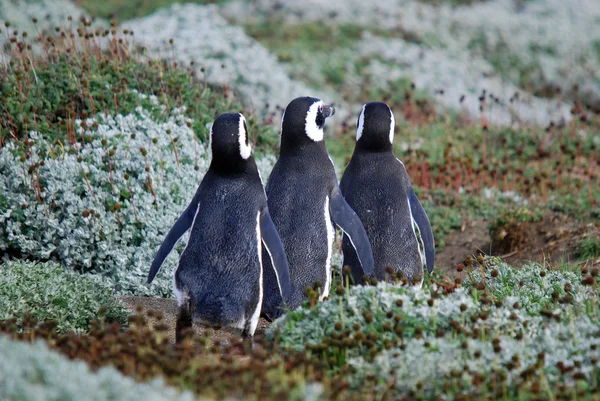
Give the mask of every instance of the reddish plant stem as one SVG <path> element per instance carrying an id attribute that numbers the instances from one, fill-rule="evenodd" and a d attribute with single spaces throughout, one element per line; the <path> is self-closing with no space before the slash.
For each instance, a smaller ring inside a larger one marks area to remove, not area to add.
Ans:
<path id="1" fill-rule="evenodd" d="M 173 141 L 172 141 L 174 149 L 174 151 L 176 162 L 178 169 L 180 166 L 180 164 L 178 155 L 177 146 L 177 142 Z"/>
<path id="2" fill-rule="evenodd" d="M 40 169 L 39 167 L 36 176 L 35 188 L 36 192 L 36 197 L 38 204 L 42 204 L 41 195 L 40 175 Z"/>
<path id="3" fill-rule="evenodd" d="M 97 202 L 97 198 L 96 198 L 92 188 L 90 184 L 84 169 L 83 170 L 83 166 L 82 168 L 82 172 L 84 177 L 84 179 L 89 190 L 95 202 Z"/>
<path id="4" fill-rule="evenodd" d="M 107 153 L 108 162 L 109 170 L 109 179 L 111 187 L 111 189 L 114 195 L 115 191 L 113 182 L 113 178 L 112 165 L 110 155 L 110 149 Z"/>
<path id="5" fill-rule="evenodd" d="M 130 195 L 131 202 L 135 220 L 137 221 L 138 220 L 137 217 L 136 209 L 134 199 L 129 180 L 127 180 L 127 185 L 128 191 Z"/>

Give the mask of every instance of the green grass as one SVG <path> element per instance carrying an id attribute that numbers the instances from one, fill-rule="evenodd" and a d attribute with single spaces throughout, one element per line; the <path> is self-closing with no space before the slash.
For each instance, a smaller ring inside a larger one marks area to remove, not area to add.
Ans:
<path id="1" fill-rule="evenodd" d="M 246 33 L 261 43 L 277 56 L 279 60 L 292 66 L 292 77 L 306 82 L 315 87 L 319 87 L 324 84 L 339 88 L 344 82 L 344 78 L 347 74 L 354 73 L 358 67 L 348 62 L 348 58 L 345 52 L 352 48 L 360 41 L 365 28 L 351 24 L 330 25 L 319 23 L 309 23 L 287 24 L 280 21 L 270 21 L 245 26 Z"/>
<path id="2" fill-rule="evenodd" d="M 40 263 L 20 261 L 11 263 L 0 265 L 0 320 L 14 319 L 18 328 L 33 318 L 38 321 L 51 320 L 55 322 L 57 331 L 64 334 L 69 331 L 86 332 L 90 327 L 92 320 L 103 319 L 107 322 L 117 322 L 123 325 L 127 320 L 128 313 L 124 305 L 113 296 L 111 289 L 97 279 L 70 272 L 65 272 L 60 265 L 53 263 Z"/>
<path id="3" fill-rule="evenodd" d="M 508 227 L 511 225 L 519 223 L 523 223 L 538 222 L 542 220 L 543 214 L 540 210 L 531 210 L 527 208 L 516 208 L 509 211 L 498 216 L 494 220 L 490 225 L 490 231 L 494 231 L 499 229 L 503 227 Z"/>
<path id="4" fill-rule="evenodd" d="M 347 48 L 351 47 L 358 42 L 361 38 L 365 28 L 352 24 L 341 24 L 337 25 L 318 23 L 320 22 L 308 23 L 287 24 L 281 21 L 271 21 L 253 25 L 249 25 L 245 27 L 247 34 L 262 42 L 267 47 L 276 51 L 280 58 L 285 60 L 292 56 L 283 53 L 287 50 L 290 54 L 299 49 L 310 52 L 330 52 L 343 47 Z"/>
<path id="5" fill-rule="evenodd" d="M 123 21 L 130 19 L 143 17 L 153 13 L 159 9 L 168 7 L 176 3 L 214 4 L 223 2 L 226 0 L 105 0 L 76 0 L 90 15 L 110 20 Z"/>
<path id="6" fill-rule="evenodd" d="M 581 241 L 579 245 L 578 254 L 580 259 L 585 260 L 592 260 L 600 258 L 600 238 L 587 238 Z"/>

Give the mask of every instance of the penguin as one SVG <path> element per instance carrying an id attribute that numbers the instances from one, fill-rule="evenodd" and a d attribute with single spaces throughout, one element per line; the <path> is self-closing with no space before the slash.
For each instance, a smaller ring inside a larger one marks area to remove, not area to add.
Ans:
<path id="1" fill-rule="evenodd" d="M 375 263 L 375 279 L 386 280 L 386 270 L 392 267 L 395 273 L 400 272 L 411 284 L 421 287 L 424 276 L 424 266 L 430 274 L 434 266 L 435 253 L 432 229 L 427 215 L 415 193 L 404 165 L 393 153 L 392 148 L 395 124 L 393 112 L 387 104 L 378 102 L 364 104 L 358 119 L 355 148 L 350 161 L 345 170 L 340 183 L 341 192 L 350 206 L 359 216 L 369 237 Z M 357 256 L 350 238 L 344 235 L 342 239 L 343 265 L 350 266 L 354 282 L 361 283 L 362 274 Z"/>
<path id="2" fill-rule="evenodd" d="M 242 330 L 242 336 L 252 338 L 257 326 L 263 301 L 265 265 L 273 271 L 275 289 L 283 300 L 288 300 L 290 292 L 290 280 L 287 260 L 283 246 L 269 212 L 264 187 L 249 145 L 245 117 L 238 113 L 227 113 L 219 116 L 214 122 L 210 130 L 211 163 L 190 204 L 171 229 L 157 252 L 150 269 L 147 282 L 151 283 L 166 258 L 180 237 L 191 228 L 188 243 L 180 258 L 174 277 L 174 291 L 177 299 L 179 311 L 176 327 L 176 342 L 182 341 L 182 332 L 196 321 L 204 324 L 228 326 Z M 268 266 L 264 259 L 269 259 Z"/>
<path id="3" fill-rule="evenodd" d="M 268 206 L 275 225 L 280 235 L 289 262 L 291 290 L 287 306 L 291 309 L 298 307 L 306 297 L 306 289 L 320 282 L 321 300 L 328 296 L 332 278 L 331 263 L 335 231 L 334 224 L 338 226 L 347 234 L 356 250 L 363 272 L 370 275 L 373 271 L 373 257 L 367 235 L 358 217 L 345 201 L 340 191 L 333 163 L 325 147 L 323 129 L 326 119 L 335 113 L 334 105 L 325 105 L 322 100 L 311 97 L 299 97 L 290 102 L 283 112 L 280 155 L 268 179 L 266 189 Z M 267 268 L 265 272 L 265 296 L 263 302 L 263 317 L 272 321 L 283 313 L 282 300 L 273 271 Z"/>

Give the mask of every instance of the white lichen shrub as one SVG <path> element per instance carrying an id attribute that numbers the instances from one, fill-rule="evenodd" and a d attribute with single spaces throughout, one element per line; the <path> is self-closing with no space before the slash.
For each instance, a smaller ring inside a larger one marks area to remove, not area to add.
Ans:
<path id="1" fill-rule="evenodd" d="M 12 30 L 16 29 L 33 34 L 36 33 L 36 27 L 41 32 L 52 30 L 66 22 L 69 16 L 76 21 L 82 17 L 87 16 L 83 9 L 74 3 L 67 0 L 40 0 L 24 2 L 16 2 L 9 0 L 0 0 L 0 9 L 2 12 L 2 21 L 10 21 Z M 0 41 L 6 41 L 6 35 L 1 35 L 4 36 Z M 35 24 L 32 19 L 36 19 Z"/>
<path id="2" fill-rule="evenodd" d="M 477 284 L 485 284 L 485 290 L 495 299 L 513 305 L 518 302 L 520 310 L 531 316 L 537 316 L 544 310 L 550 310 L 558 312 L 562 310 L 567 306 L 557 301 L 566 295 L 570 298 L 568 307 L 574 309 L 578 314 L 585 312 L 586 301 L 595 294 L 594 290 L 582 284 L 581 275 L 572 270 L 560 270 L 546 269 L 539 264 L 530 264 L 522 268 L 514 268 L 496 258 L 490 260 L 489 268 L 472 272 L 462 285 L 477 299 L 483 292 L 477 289 Z"/>
<path id="3" fill-rule="evenodd" d="M 581 366 L 575 370 L 580 376 L 577 380 L 588 381 L 597 380 L 599 365 L 597 361 L 600 353 L 590 349 L 600 345 L 598 337 L 599 325 L 586 316 L 575 320 L 572 325 L 554 323 L 546 326 L 541 322 L 536 332 L 517 340 L 512 336 L 499 333 L 486 341 L 467 339 L 460 341 L 451 341 L 429 337 L 421 339 L 410 339 L 404 342 L 405 351 L 384 350 L 371 361 L 358 357 L 350 359 L 349 363 L 356 372 L 352 379 L 355 385 L 359 385 L 370 375 L 374 375 L 384 381 L 393 381 L 395 390 L 402 392 L 408 392 L 419 384 L 423 393 L 433 397 L 442 395 L 441 383 L 449 378 L 458 375 L 463 386 L 462 393 L 468 393 L 475 390 L 470 386 L 480 377 L 488 379 L 492 373 L 503 372 L 497 377 L 504 377 L 508 386 L 514 387 L 526 381 L 521 376 L 527 369 L 535 368 L 552 388 L 558 383 L 574 386 L 576 381 L 572 375 L 561 375 L 559 366 L 572 367 Z M 497 391 L 502 387 L 499 382 Z"/>
<path id="4" fill-rule="evenodd" d="M 350 381 L 355 388 L 374 378 L 384 392 L 389 386 L 403 395 L 418 387 L 425 398 L 440 396 L 450 400 L 456 394 L 477 392 L 476 382 L 490 383 L 501 376 L 510 392 L 533 376 L 546 380 L 549 386 L 563 385 L 574 386 L 577 380 L 596 381 L 600 374 L 600 331 L 598 283 L 583 285 L 581 274 L 566 270 L 548 270 L 533 264 L 516 269 L 495 258 L 486 258 L 484 262 L 471 272 L 463 285 L 455 288 L 448 283 L 435 281 L 422 289 L 408 288 L 382 283 L 368 287 L 345 287 L 330 295 L 330 299 L 311 308 L 308 303 L 276 320 L 266 333 L 269 339 L 276 340 L 280 347 L 314 353 L 336 366 L 352 366 Z M 444 384 L 452 381 L 451 391 L 444 390 Z"/>
<path id="5" fill-rule="evenodd" d="M 122 375 L 112 367 L 104 367 L 93 373 L 84 362 L 70 360 L 54 351 L 50 350 L 45 343 L 39 341 L 33 344 L 13 341 L 4 336 L 0 336 L 0 396 L 3 401 L 73 401 L 77 400 L 104 401 L 114 400 L 125 401 L 131 400 L 162 401 L 189 401 L 198 400 L 189 392 L 181 392 L 166 386 L 162 380 L 156 380 L 146 383 L 137 383 L 132 379 Z"/>
<path id="6" fill-rule="evenodd" d="M 436 101 L 450 109 L 463 112 L 474 118 L 484 115 L 491 124 L 505 126 L 509 126 L 518 121 L 539 125 L 547 125 L 551 121 L 570 121 L 570 109 L 567 104 L 559 100 L 550 100 L 536 97 L 521 90 L 518 86 L 507 81 L 494 72 L 493 66 L 485 60 L 471 56 L 468 61 L 448 54 L 446 50 L 431 49 L 421 44 L 409 43 L 402 39 L 371 37 L 367 37 L 359 44 L 359 53 L 363 57 L 371 60 L 365 71 L 371 76 L 379 78 L 377 83 L 383 90 L 389 90 L 390 83 L 402 78 L 407 78 L 414 82 L 417 87 L 433 94 L 436 88 L 444 88 L 444 95 L 436 96 Z M 479 96 L 485 91 L 503 100 L 498 102 L 489 101 L 482 115 Z M 515 93 L 519 93 L 519 97 L 512 98 Z"/>
<path id="7" fill-rule="evenodd" d="M 157 249 L 171 227 L 189 203 L 209 166 L 210 158 L 204 145 L 197 141 L 182 108 L 169 111 L 165 122 L 156 122 L 146 110 L 138 107 L 135 113 L 124 116 L 99 115 L 84 121 L 76 121 L 78 143 L 68 147 L 46 141 L 42 133 L 30 132 L 30 157 L 21 156 L 20 148 L 8 143 L 0 151 L 0 251 L 37 260 L 56 260 L 70 270 L 99 274 L 112 284 L 117 293 L 127 294 L 170 296 L 172 292 L 172 273 L 186 241 L 182 240 L 166 261 L 161 272 L 149 288 L 145 285 L 148 269 Z M 273 158 L 258 162 L 264 174 L 268 174 Z"/>

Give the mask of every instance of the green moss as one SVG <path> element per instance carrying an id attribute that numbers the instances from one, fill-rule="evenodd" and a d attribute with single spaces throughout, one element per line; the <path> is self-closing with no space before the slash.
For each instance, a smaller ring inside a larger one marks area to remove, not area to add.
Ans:
<path id="1" fill-rule="evenodd" d="M 418 0 L 421 2 L 426 4 L 430 4 L 436 6 L 445 5 L 449 5 L 453 7 L 462 6 L 469 6 L 477 3 L 481 3 L 486 1 L 488 0 Z"/>
<path id="2" fill-rule="evenodd" d="M 18 326 L 22 325 L 30 316 L 40 321 L 45 320 L 52 320 L 56 322 L 58 331 L 62 333 L 70 331 L 84 332 L 89 329 L 91 321 L 102 317 L 108 322 L 118 322 L 122 324 L 126 322 L 128 313 L 124 305 L 114 297 L 109 287 L 101 283 L 98 279 L 64 271 L 57 263 L 38 263 L 21 261 L 0 265 L 0 320 L 4 320 L 14 318 Z"/>
<path id="3" fill-rule="evenodd" d="M 270 21 L 252 25 L 247 25 L 245 28 L 247 34 L 262 42 L 266 46 L 277 53 L 281 57 L 286 57 L 283 52 L 287 50 L 291 52 L 299 49 L 312 52 L 329 52 L 341 47 L 351 47 L 361 39 L 362 34 L 365 29 L 360 26 L 352 24 L 325 24 L 318 22 L 288 24 L 281 21 Z"/>
<path id="4" fill-rule="evenodd" d="M 585 260 L 593 260 L 600 257 L 600 238 L 594 237 L 590 237 L 592 238 L 587 238 L 581 241 L 579 245 L 578 254 L 580 259 Z"/>
<path id="5" fill-rule="evenodd" d="M 185 3 L 208 4 L 221 3 L 226 0 L 108 0 L 104 1 L 92 0 L 80 0 L 79 2 L 90 15 L 106 19 L 113 19 L 119 21 L 124 21 L 130 19 L 143 17 L 152 13 L 161 8 L 165 8 L 177 3 Z"/>

